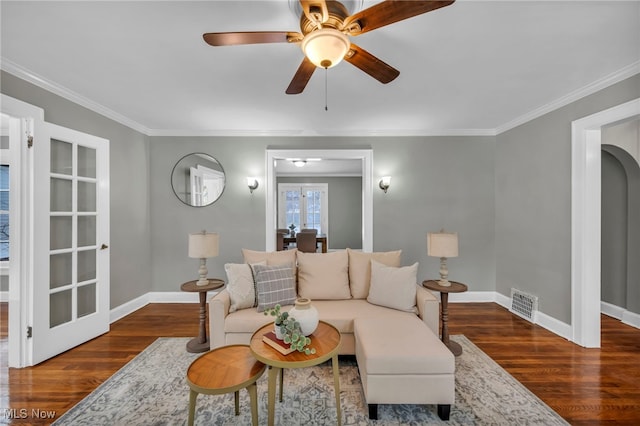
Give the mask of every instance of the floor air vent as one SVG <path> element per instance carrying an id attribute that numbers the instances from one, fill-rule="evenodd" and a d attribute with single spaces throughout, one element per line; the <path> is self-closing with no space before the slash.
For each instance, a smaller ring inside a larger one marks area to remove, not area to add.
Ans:
<path id="1" fill-rule="evenodd" d="M 531 322 L 535 323 L 535 315 L 538 309 L 538 297 L 536 296 L 530 295 L 519 290 L 512 288 L 511 291 L 511 306 L 510 311 Z"/>

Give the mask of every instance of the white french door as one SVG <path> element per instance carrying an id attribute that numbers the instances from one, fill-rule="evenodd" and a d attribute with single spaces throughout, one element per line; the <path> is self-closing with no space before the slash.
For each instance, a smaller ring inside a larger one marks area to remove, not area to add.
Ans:
<path id="1" fill-rule="evenodd" d="M 306 228 L 313 228 L 317 229 L 318 233 L 328 233 L 328 184 L 324 183 L 316 184 L 290 183 L 282 183 L 278 185 L 278 228 L 289 228 L 291 224 L 295 225 L 296 232 Z"/>
<path id="2" fill-rule="evenodd" d="M 33 284 L 30 334 L 31 364 L 36 364 L 108 331 L 109 321 L 109 145 L 107 140 L 44 122 L 42 130 L 36 137 L 32 148 L 33 152 L 33 237 Z"/>

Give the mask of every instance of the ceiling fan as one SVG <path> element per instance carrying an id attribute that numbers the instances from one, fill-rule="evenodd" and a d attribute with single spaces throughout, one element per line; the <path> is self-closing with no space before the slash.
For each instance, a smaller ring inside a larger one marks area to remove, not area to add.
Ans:
<path id="1" fill-rule="evenodd" d="M 204 33 L 203 38 L 210 46 L 222 46 L 267 43 L 293 43 L 300 44 L 305 56 L 286 91 L 287 94 L 299 94 L 304 90 L 316 67 L 330 68 L 345 60 L 384 84 L 391 82 L 399 75 L 399 71 L 350 41 L 349 36 L 354 37 L 387 25 L 441 8 L 452 4 L 455 0 L 442 1 L 394 0 L 387 0 L 349 16 L 348 10 L 342 3 L 332 0 L 299 0 L 303 13 L 300 18 L 300 32 L 275 31 Z"/>

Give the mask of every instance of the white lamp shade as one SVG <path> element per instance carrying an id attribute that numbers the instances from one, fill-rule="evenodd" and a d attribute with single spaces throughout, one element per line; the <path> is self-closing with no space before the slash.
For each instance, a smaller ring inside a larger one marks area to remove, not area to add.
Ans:
<path id="1" fill-rule="evenodd" d="M 189 239 L 188 256 L 191 258 L 206 258 L 219 256 L 219 235 L 216 233 L 210 233 L 202 232 L 200 233 L 195 233 L 189 234 Z"/>
<path id="2" fill-rule="evenodd" d="M 427 245 L 428 255 L 434 257 L 441 257 L 449 258 L 458 256 L 458 237 L 457 233 L 448 233 L 441 232 L 437 233 L 428 233 L 427 240 Z"/>
<path id="3" fill-rule="evenodd" d="M 312 32 L 306 35 L 302 42 L 301 46 L 303 51 L 307 57 L 314 65 L 324 68 L 330 68 L 340 63 L 350 48 L 350 42 L 347 36 L 338 30 L 331 28 L 324 28 Z"/>

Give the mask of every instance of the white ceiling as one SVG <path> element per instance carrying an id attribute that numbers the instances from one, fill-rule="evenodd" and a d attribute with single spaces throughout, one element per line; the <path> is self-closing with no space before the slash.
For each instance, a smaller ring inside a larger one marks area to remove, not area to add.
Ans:
<path id="1" fill-rule="evenodd" d="M 202 41 L 204 32 L 280 30 L 299 31 L 298 23 L 286 0 L 272 1 L 11 1 L 1 0 L 1 68 L 150 135 L 379 135 L 494 134 L 640 71 L 640 1 L 505 1 L 459 0 L 451 6 L 366 33 L 352 41 L 401 71 L 399 78 L 384 86 L 345 61 L 328 71 L 328 111 L 325 111 L 325 71 L 317 69 L 302 95 L 285 95 L 285 90 L 303 57 L 297 45 L 277 44 L 213 48 Z M 378 2 L 364 0 L 364 8 Z"/>

